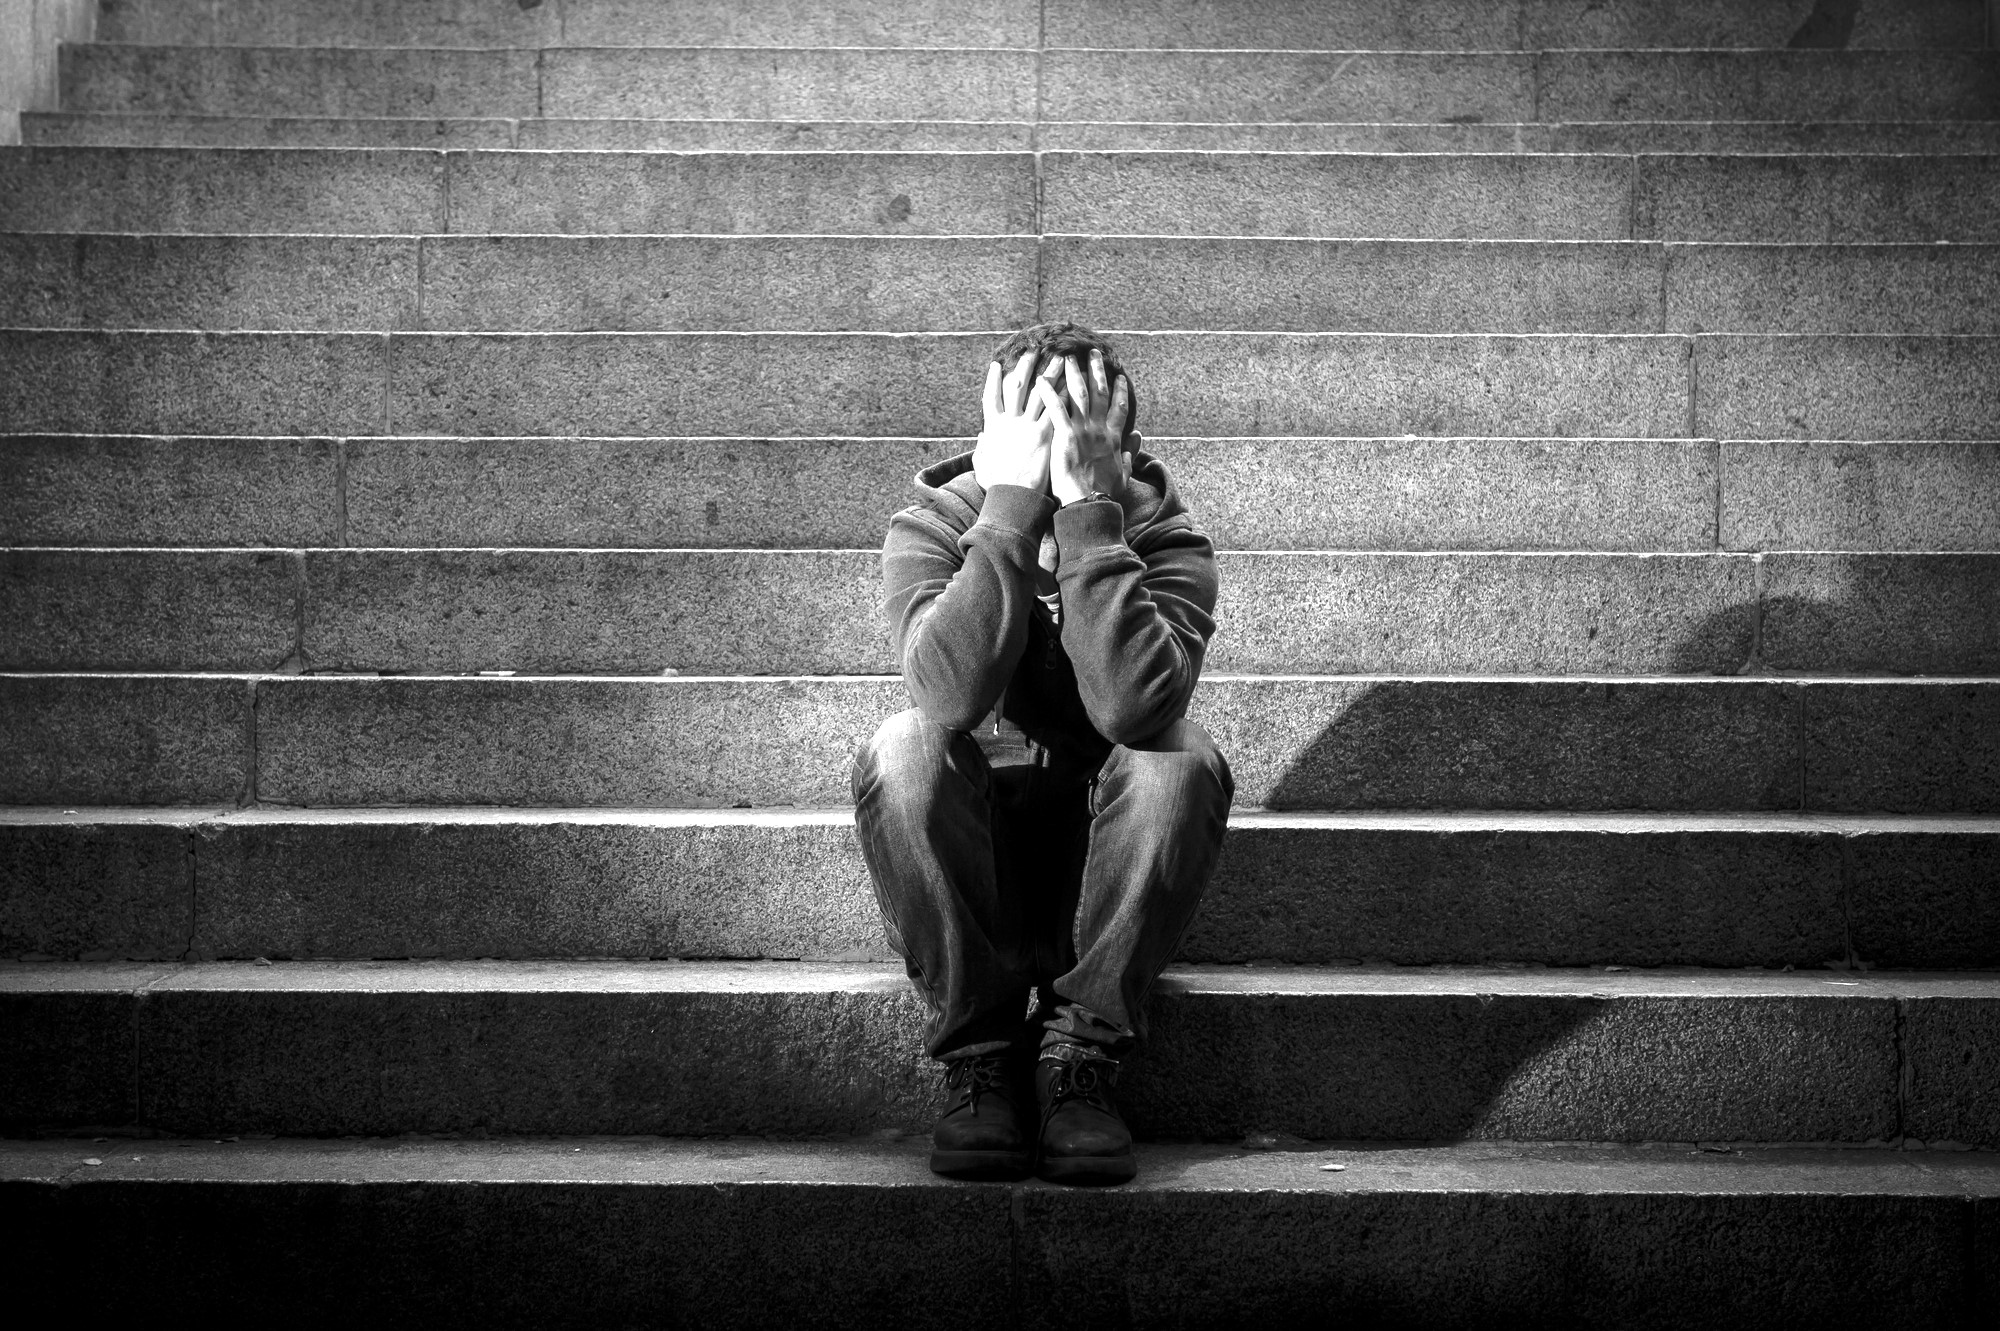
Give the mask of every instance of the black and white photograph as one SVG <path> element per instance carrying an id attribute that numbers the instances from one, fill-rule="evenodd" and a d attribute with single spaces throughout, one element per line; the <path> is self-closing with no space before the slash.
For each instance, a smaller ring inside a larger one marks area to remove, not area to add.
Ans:
<path id="1" fill-rule="evenodd" d="M 1198 1331 L 1210 1328 L 1981 1328 L 2000 1300 L 2000 0 L 0 0 L 0 1303 L 27 1328 L 191 1318 L 215 1327 Z"/>

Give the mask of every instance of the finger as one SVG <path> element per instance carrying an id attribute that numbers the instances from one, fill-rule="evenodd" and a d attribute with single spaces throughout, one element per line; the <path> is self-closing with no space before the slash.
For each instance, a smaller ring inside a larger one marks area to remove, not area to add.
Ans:
<path id="1" fill-rule="evenodd" d="M 1090 361 L 1090 375 L 1091 403 L 1093 410 L 1103 410 L 1110 398 L 1110 389 L 1108 384 L 1104 356 L 1101 349 L 1093 349 Z"/>
<path id="2" fill-rule="evenodd" d="M 1107 428 L 1116 436 L 1122 437 L 1130 414 L 1130 390 L 1128 378 L 1121 374 L 1114 385 L 1110 397 L 1110 405 L 1106 419 Z"/>
<path id="3" fill-rule="evenodd" d="M 1088 417 L 1094 404 L 1086 385 L 1083 369 L 1075 357 L 1065 357 L 1063 362 L 1064 366 L 1064 376 L 1070 402 L 1076 406 L 1081 414 Z"/>
<path id="4" fill-rule="evenodd" d="M 1132 430 L 1125 433 L 1123 437 L 1124 451 L 1128 454 L 1134 454 L 1142 448 L 1144 441 L 1143 436 L 1136 430 Z"/>
<path id="5" fill-rule="evenodd" d="M 1040 376 L 1035 382 L 1034 395 L 1037 408 L 1037 418 L 1046 415 L 1052 424 L 1058 421 L 1068 424 L 1068 415 L 1061 395 L 1049 378 Z"/>
<path id="6" fill-rule="evenodd" d="M 1025 353 L 1017 359 L 1013 369 L 1007 373 L 1003 382 L 1003 409 L 1006 414 L 1017 415 L 1022 413 L 1028 393 L 1027 385 L 1034 368 L 1034 355 Z"/>
<path id="7" fill-rule="evenodd" d="M 1002 384 L 1003 372 L 1000 363 L 996 360 L 989 363 L 982 395 L 982 404 L 985 414 L 989 420 L 1000 413 L 1002 409 Z"/>

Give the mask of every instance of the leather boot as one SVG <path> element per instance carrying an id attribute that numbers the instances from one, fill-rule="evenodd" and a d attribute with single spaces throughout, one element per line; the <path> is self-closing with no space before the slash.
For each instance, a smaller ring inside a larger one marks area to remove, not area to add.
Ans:
<path id="1" fill-rule="evenodd" d="M 1082 1046 L 1063 1044 L 1045 1048 L 1036 1065 L 1036 1088 L 1041 1111 L 1038 1173 L 1046 1180 L 1067 1183 L 1111 1183 L 1129 1181 L 1137 1174 L 1131 1134 L 1119 1114 L 1112 1098 L 1119 1062 Z"/>
<path id="2" fill-rule="evenodd" d="M 1027 1099 L 1016 1057 L 1005 1053 L 950 1060 L 945 1072 L 946 1105 L 934 1129 L 930 1168 L 938 1174 L 969 1179 L 1016 1179 L 1026 1176 L 1032 1168 L 1032 1144 L 1027 1129 Z"/>

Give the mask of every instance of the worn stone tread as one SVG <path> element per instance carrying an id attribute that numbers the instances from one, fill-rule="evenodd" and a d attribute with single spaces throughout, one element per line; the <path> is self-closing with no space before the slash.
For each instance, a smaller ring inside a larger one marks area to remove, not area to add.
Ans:
<path id="1" fill-rule="evenodd" d="M 0 955 L 68 959 L 663 956 L 891 960 L 847 808 L 763 810 L 401 808 L 301 809 L 209 808 L 0 808 Z M 1991 817 L 1367 811 L 1312 813 L 1236 810 L 1215 879 L 1176 955 L 1185 962 L 1337 962 L 1792 966 L 1966 967 L 2000 962 L 2000 820 Z"/>
<path id="2" fill-rule="evenodd" d="M 13 1125 L 133 1124 L 171 1133 L 594 1132 L 816 1134 L 927 1126 L 936 1073 L 920 1049 L 921 1007 L 899 966 L 761 962 L 401 962 L 0 964 L 0 999 L 12 1012 L 9 1066 L 17 1071 L 0 1112 Z M 2000 1100 L 1990 1074 L 2000 981 L 1984 973 L 1523 970 L 1501 968 L 1171 967 L 1149 1000 L 1146 1050 L 1121 1077 L 1120 1104 L 1143 1136 L 1230 1139 L 1261 1128 L 1311 1139 L 1872 1142 L 1909 1138 L 2000 1144 Z"/>
<path id="3" fill-rule="evenodd" d="M 197 675 L 128 674 L 0 674 L 0 802 L 23 804 L 203 804 L 248 798 L 290 805 L 821 806 L 846 802 L 852 754 L 886 717 L 911 705 L 901 681 L 892 677 L 557 677 Z M 1762 810 L 1980 814 L 2000 812 L 2000 680 L 1968 678 L 1206 676 L 1195 693 L 1189 716 L 1209 729 L 1233 765 L 1238 803 L 1292 809 L 1375 808 Z"/>

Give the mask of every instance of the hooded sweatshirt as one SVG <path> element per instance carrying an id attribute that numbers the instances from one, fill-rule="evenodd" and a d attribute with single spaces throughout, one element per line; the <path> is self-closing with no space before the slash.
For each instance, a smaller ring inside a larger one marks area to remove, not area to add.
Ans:
<path id="1" fill-rule="evenodd" d="M 885 610 L 910 696 L 929 719 L 952 730 L 971 731 L 996 712 L 1046 748 L 1099 762 L 1113 744 L 1135 744 L 1183 716 L 1213 632 L 1217 585 L 1213 545 L 1195 528 L 1160 461 L 1136 452 L 1125 499 L 1059 505 L 1052 496 L 1019 486 L 981 487 L 968 452 L 927 468 L 915 477 L 920 502 L 892 517 L 884 547 Z"/>

